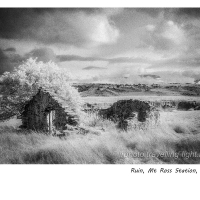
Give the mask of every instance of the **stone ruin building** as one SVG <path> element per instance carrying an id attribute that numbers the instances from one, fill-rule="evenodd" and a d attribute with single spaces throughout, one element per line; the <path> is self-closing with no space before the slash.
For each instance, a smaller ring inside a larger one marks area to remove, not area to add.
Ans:
<path id="1" fill-rule="evenodd" d="M 56 130 L 61 131 L 62 133 L 62 131 L 67 129 L 66 125 L 75 126 L 78 124 L 79 119 L 73 108 L 72 108 L 67 100 L 63 99 L 56 94 L 42 88 L 40 88 L 35 96 L 33 96 L 31 100 L 27 102 L 25 106 L 21 116 L 22 120 L 22 128 L 31 129 L 31 130 L 47 132 L 50 134 L 54 134 Z"/>
<path id="2" fill-rule="evenodd" d="M 117 122 L 119 128 L 126 130 L 128 125 L 128 120 L 129 120 L 135 117 L 136 114 L 134 113 L 137 113 L 137 118 L 139 122 L 145 122 L 148 116 L 151 111 L 151 107 L 148 103 L 143 101 L 135 100 L 129 99 L 131 100 L 120 100 L 116 102 L 110 107 L 106 109 L 101 109 L 99 112 L 100 115 L 104 118 L 109 119 L 114 122 Z"/>

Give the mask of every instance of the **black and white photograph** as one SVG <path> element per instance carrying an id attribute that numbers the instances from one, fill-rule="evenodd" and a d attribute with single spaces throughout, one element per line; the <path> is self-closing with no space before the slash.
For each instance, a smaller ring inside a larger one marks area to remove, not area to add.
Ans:
<path id="1" fill-rule="evenodd" d="M 200 164 L 200 8 L 158 7 L 153 8 L 143 7 L 139 8 L 131 7 L 101 7 L 81 8 L 77 7 L 47 8 L 0 8 L 0 164 L 160 164 Z"/>

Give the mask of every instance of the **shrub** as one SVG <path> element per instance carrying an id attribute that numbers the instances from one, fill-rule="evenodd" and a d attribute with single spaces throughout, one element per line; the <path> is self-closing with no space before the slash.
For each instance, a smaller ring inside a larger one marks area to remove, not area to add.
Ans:
<path id="1" fill-rule="evenodd" d="M 62 70 L 53 62 L 43 63 L 44 62 L 39 62 L 35 59 L 30 58 L 25 62 L 21 65 L 13 70 L 13 72 L 6 72 L 2 75 L 1 80 L 1 84 L 0 93 L 2 94 L 1 109 L 0 116 L 0 120 L 4 120 L 9 118 L 15 115 L 20 115 L 24 107 L 24 103 L 30 99 L 37 92 L 40 87 L 50 90 L 57 93 L 61 98 L 68 100 L 70 105 L 76 112 L 81 113 L 81 109 L 82 101 L 80 96 L 77 90 L 71 86 L 71 76 L 68 71 Z"/>

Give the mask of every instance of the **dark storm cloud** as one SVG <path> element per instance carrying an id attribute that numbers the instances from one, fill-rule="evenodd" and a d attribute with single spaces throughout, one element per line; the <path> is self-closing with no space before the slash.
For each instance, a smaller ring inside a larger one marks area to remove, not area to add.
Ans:
<path id="1" fill-rule="evenodd" d="M 200 16 L 200 8 L 190 7 L 192 8 L 136 8 L 135 10 L 138 12 L 146 14 L 153 18 L 154 18 L 158 17 L 161 12 L 166 20 L 173 19 L 177 21 L 182 20 L 199 18 Z"/>
<path id="2" fill-rule="evenodd" d="M 63 41 L 63 38 L 61 37 L 59 32 L 55 33 L 57 32 L 53 29 L 56 29 L 55 25 L 56 25 L 54 21 L 56 17 L 58 18 L 57 21 L 61 17 L 56 15 L 57 9 L 45 9 L 17 8 L 1 8 L 0 11 L 0 36 L 1 38 L 10 39 L 27 39 L 39 41 L 45 43 L 51 43 Z M 58 12 L 62 12 L 61 10 Z"/>
<path id="3" fill-rule="evenodd" d="M 0 49 L 0 61 L 3 62 L 7 61 L 8 58 L 7 57 L 4 52 Z"/>
<path id="4" fill-rule="evenodd" d="M 165 19 L 166 20 L 172 20 L 178 23 L 183 24 L 181 23 L 186 23 L 188 21 L 196 19 L 199 19 L 200 15 L 200 8 L 166 8 L 161 10 L 163 10 L 163 16 Z"/>
<path id="5" fill-rule="evenodd" d="M 31 40 L 39 42 L 46 44 L 50 44 L 61 43 L 78 46 L 82 46 L 88 44 L 95 43 L 108 43 L 113 42 L 117 39 L 119 34 L 117 29 L 114 24 L 109 21 L 110 14 L 102 9 L 90 8 L 83 9 L 75 8 L 62 8 L 56 9 L 48 8 L 42 9 L 44 8 L 0 8 L 0 38 L 9 39 L 18 39 Z M 102 32 L 103 29 L 104 33 L 104 38 L 99 39 Z"/>
<path id="6" fill-rule="evenodd" d="M 182 17 L 183 15 L 183 17 L 198 18 L 200 17 L 200 8 L 178 8 L 180 9 L 175 9 L 175 13 L 176 15 Z"/>
<path id="7" fill-rule="evenodd" d="M 15 67 L 22 63 L 22 62 L 24 58 L 19 55 L 15 53 L 12 53 L 8 55 L 1 49 L 0 50 L 0 74 L 1 76 L 4 72 L 9 71 L 9 72 L 13 70 L 14 68 Z"/>
<path id="8" fill-rule="evenodd" d="M 49 62 L 50 61 L 57 62 L 56 56 L 53 50 L 49 48 L 42 48 L 34 49 L 23 56 L 18 55 L 20 54 L 15 53 L 14 48 L 9 48 L 4 50 L 0 49 L 0 75 L 4 73 L 6 71 L 12 71 L 14 68 L 15 67 L 19 66 L 24 61 L 28 59 L 29 58 L 37 58 L 37 61 Z"/>
<path id="9" fill-rule="evenodd" d="M 34 37 L 33 27 L 34 28 L 39 28 L 43 25 L 44 21 L 43 22 L 44 18 L 43 17 L 47 14 L 53 14 L 57 12 L 67 12 L 80 11 L 80 9 L 70 9 L 58 8 L 60 9 L 50 8 L 0 8 L 0 36 L 3 38 L 11 39 L 20 38 L 24 38 L 25 36 L 28 38 Z M 85 9 L 86 13 L 89 9 Z M 24 35 L 29 32 L 29 35 Z M 51 20 L 51 15 L 49 15 L 49 16 Z"/>
<path id="10" fill-rule="evenodd" d="M 74 61 L 107 61 L 107 59 L 100 58 L 98 57 L 85 57 L 74 55 L 58 55 L 57 58 L 59 61 L 59 62 Z"/>
<path id="11" fill-rule="evenodd" d="M 38 36 L 37 31 L 45 25 L 45 15 L 56 13 L 57 9 L 46 9 L 40 8 L 36 9 L 28 8 L 1 8 L 0 11 L 0 36 L 1 38 L 12 39 L 33 39 L 40 40 L 38 39 L 45 40 L 42 42 L 48 42 L 43 38 L 38 38 Z M 46 33 L 46 36 L 48 36 L 48 33 Z M 47 37 L 47 40 L 51 39 Z"/>
<path id="12" fill-rule="evenodd" d="M 11 48 L 7 48 L 2 51 L 6 52 L 16 52 L 16 49 L 12 47 Z"/>
<path id="13" fill-rule="evenodd" d="M 83 70 L 101 70 L 106 69 L 108 68 L 94 66 L 87 66 L 89 67 L 84 67 Z"/>
<path id="14" fill-rule="evenodd" d="M 143 75 L 138 75 L 142 78 L 144 78 L 149 77 L 155 79 L 162 78 L 158 75 L 149 74 L 145 74 Z"/>
<path id="15" fill-rule="evenodd" d="M 121 57 L 113 58 L 108 59 L 110 58 L 91 57 L 85 57 L 74 55 L 58 55 L 57 58 L 59 62 L 74 61 L 105 61 L 113 64 L 118 63 L 145 63 L 146 61 L 146 59 L 140 58 Z"/>
<path id="16" fill-rule="evenodd" d="M 152 17 L 154 17 L 154 18 L 158 16 L 161 12 L 169 10 L 170 9 L 164 8 L 135 8 L 136 11 L 142 13 L 147 14 Z M 130 9 L 132 8 L 127 8 Z"/>
<path id="17" fill-rule="evenodd" d="M 24 29 L 28 29 L 35 20 L 35 16 L 36 14 L 34 11 L 34 9 L 29 9 L 11 8 L 1 8 L 0 11 L 0 28 L 1 26 L 0 33 L 0 37 L 8 39 L 12 38 L 20 38 L 24 36 L 23 31 Z"/>
<path id="18" fill-rule="evenodd" d="M 112 64 L 117 63 L 146 63 L 146 59 L 142 58 L 137 58 L 123 57 L 116 57 L 118 58 L 106 59 L 110 62 L 108 63 L 114 63 Z"/>

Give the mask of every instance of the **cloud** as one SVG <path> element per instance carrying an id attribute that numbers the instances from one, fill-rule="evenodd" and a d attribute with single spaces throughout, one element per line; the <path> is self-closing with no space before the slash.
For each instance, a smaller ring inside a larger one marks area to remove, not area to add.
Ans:
<path id="1" fill-rule="evenodd" d="M 108 16 L 114 16 L 122 13 L 125 9 L 123 8 L 118 7 L 114 8 L 101 8 L 98 10 L 102 13 L 103 13 Z"/>
<path id="2" fill-rule="evenodd" d="M 162 72 L 158 71 L 154 71 L 154 74 L 140 74 L 135 71 L 133 71 L 126 69 L 122 69 L 124 70 L 119 70 L 115 72 L 108 74 L 110 73 L 107 73 L 103 75 L 99 75 L 98 77 L 98 81 L 104 82 L 119 83 L 123 83 L 136 84 L 140 83 L 144 84 L 163 83 L 178 82 L 180 83 L 191 82 L 191 78 L 185 77 L 183 76 L 181 72 L 167 71 Z M 153 75 L 151 76 L 145 76 L 145 77 L 142 75 Z"/>
<path id="3" fill-rule="evenodd" d="M 20 39 L 31 40 L 39 42 L 46 44 L 52 44 L 56 43 L 72 45 L 78 46 L 83 45 L 97 45 L 108 44 L 116 42 L 119 36 L 119 31 L 113 22 L 111 21 L 110 16 L 119 13 L 114 10 L 106 13 L 105 11 L 96 9 L 63 9 L 32 9 L 28 8 L 24 9 L 14 8 L 2 8 L 0 11 L 0 26 L 4 28 L 0 28 L 0 37 L 7 39 Z"/>
<path id="4" fill-rule="evenodd" d="M 172 21 L 165 21 L 165 20 L 157 24 L 148 24 L 146 27 L 146 31 L 145 31 L 141 41 L 141 46 L 148 48 L 151 48 L 155 50 L 162 51 L 168 51 L 175 50 L 183 48 L 183 47 L 185 44 L 186 39 L 185 38 L 185 33 L 181 26 Z"/>
<path id="5" fill-rule="evenodd" d="M 147 30 L 150 31 L 154 31 L 156 27 L 154 26 L 156 25 L 152 25 L 150 24 L 146 26 Z"/>
<path id="6" fill-rule="evenodd" d="M 158 75 L 149 74 L 146 74 L 142 75 L 138 75 L 142 78 L 144 78 L 149 77 L 155 79 L 157 79 L 162 78 Z"/>
<path id="7" fill-rule="evenodd" d="M 200 58 L 195 56 L 191 55 L 191 57 L 183 54 L 179 57 L 175 57 L 177 58 L 170 59 L 159 61 L 157 61 L 150 66 L 149 69 L 159 70 L 164 69 L 169 69 L 169 68 L 173 70 L 183 70 L 187 68 L 194 69 L 199 67 L 200 65 Z"/>
<path id="8" fill-rule="evenodd" d="M 146 76 L 145 78 L 134 71 L 132 71 L 128 69 L 123 69 L 110 73 L 102 74 L 98 76 L 95 77 L 95 81 L 102 82 L 112 83 L 125 84 L 123 83 L 136 84 L 141 83 L 146 84 L 150 84 L 159 82 L 159 79 L 153 78 L 149 76 Z"/>
<path id="9" fill-rule="evenodd" d="M 89 44 L 93 44 L 97 45 L 100 44 L 104 44 L 115 43 L 117 40 L 119 36 L 119 31 L 115 26 L 109 19 L 107 15 L 87 15 L 83 12 L 84 13 L 74 14 L 73 17 L 68 23 L 72 26 L 76 33 L 80 34 L 79 37 L 81 36 L 82 41 L 88 42 Z"/>
<path id="10" fill-rule="evenodd" d="M 6 52 L 16 52 L 16 49 L 12 47 L 8 48 L 7 48 L 2 51 Z"/>
<path id="11" fill-rule="evenodd" d="M 157 63 L 153 63 L 152 67 L 165 69 L 167 67 L 179 69 L 184 69 L 188 67 L 192 67 L 195 68 L 199 66 L 200 48 L 200 25 L 199 21 L 200 13 L 200 8 L 165 8 L 163 9 L 157 9 L 157 15 L 152 22 L 148 23 L 144 29 L 144 33 L 141 37 L 139 48 L 143 50 L 149 50 L 149 52 L 154 52 L 158 54 L 162 55 L 162 61 L 158 61 Z M 149 9 L 140 11 L 149 15 Z M 150 14 L 153 10 L 155 9 L 150 9 Z"/>
<path id="12" fill-rule="evenodd" d="M 25 55 L 25 57 L 30 58 L 28 57 L 37 58 L 38 61 L 48 62 L 50 61 L 57 62 L 57 60 L 56 55 L 52 49 L 48 48 L 37 48 L 39 49 L 35 49 Z"/>
<path id="13" fill-rule="evenodd" d="M 59 62 L 74 61 L 105 61 L 111 64 L 120 63 L 146 63 L 147 61 L 148 60 L 144 58 L 140 58 L 124 57 L 109 58 L 93 57 L 84 57 L 76 55 L 57 55 L 57 58 Z"/>
<path id="14" fill-rule="evenodd" d="M 159 14 L 169 9 L 165 8 L 135 8 L 136 11 L 142 13 L 149 15 L 149 16 L 154 18 L 158 17 Z"/>
<path id="15" fill-rule="evenodd" d="M 200 8 L 177 8 L 179 9 L 174 9 L 174 13 L 179 17 L 190 18 L 199 18 L 200 16 Z"/>
<path id="16" fill-rule="evenodd" d="M 183 76 L 193 78 L 195 83 L 198 83 L 200 80 L 200 71 L 196 72 L 189 70 L 187 70 L 182 73 Z"/>
<path id="17" fill-rule="evenodd" d="M 197 25 L 193 24 L 192 20 L 191 22 L 189 22 L 182 24 L 182 28 L 183 28 L 186 34 L 185 34 L 187 38 L 187 53 L 189 54 L 193 53 L 195 55 L 198 51 L 200 48 L 200 27 Z"/>
<path id="18" fill-rule="evenodd" d="M 176 19 L 177 21 L 181 20 L 185 20 L 191 18 L 193 19 L 198 18 L 200 17 L 200 8 L 194 8 L 190 7 L 192 8 L 136 8 L 136 11 L 142 13 L 149 15 L 151 17 L 156 18 L 160 15 L 161 15 L 167 20 L 172 19 Z"/>
<path id="19" fill-rule="evenodd" d="M 141 63 L 142 64 L 147 62 L 149 60 L 147 60 L 143 58 L 121 57 L 111 58 L 91 57 L 86 57 L 75 55 L 56 55 L 56 53 L 51 48 L 47 48 L 43 47 L 44 48 L 37 48 L 32 50 L 25 54 L 25 55 L 21 56 L 16 53 L 16 49 L 12 48 L 8 48 L 3 50 L 1 50 L 1 62 L 0 60 L 1 66 L 1 74 L 6 71 L 12 71 L 13 68 L 21 64 L 21 62 L 31 57 L 33 58 L 37 58 L 38 61 L 48 62 L 51 61 L 58 63 L 74 61 L 83 62 L 93 62 L 102 61 L 107 63 L 108 64 L 123 64 L 132 63 L 137 64 Z M 93 66 L 92 65 L 87 67 L 83 68 L 83 70 L 99 70 L 106 69 L 108 68 Z"/>
<path id="20" fill-rule="evenodd" d="M 23 61 L 31 57 L 33 58 L 37 58 L 38 61 L 48 62 L 50 61 L 57 62 L 57 60 L 56 55 L 52 49 L 48 48 L 42 48 L 34 49 L 23 56 L 20 56 L 20 55 L 16 53 L 14 48 L 9 48 L 4 50 L 0 49 L 0 75 L 4 73 L 6 71 L 12 71 L 14 68 L 15 67 L 19 66 Z"/>
<path id="21" fill-rule="evenodd" d="M 87 66 L 89 67 L 84 67 L 83 70 L 99 70 L 108 69 L 104 67 L 91 66 Z"/>
<path id="22" fill-rule="evenodd" d="M 59 62 L 74 61 L 107 61 L 107 59 L 100 58 L 98 57 L 84 57 L 76 55 L 57 55 L 57 60 L 58 58 Z"/>
<path id="23" fill-rule="evenodd" d="M 110 62 L 109 63 L 115 64 L 113 63 L 146 63 L 147 61 L 148 60 L 144 58 L 140 58 L 126 57 L 115 57 L 117 58 L 106 59 Z"/>
<path id="24" fill-rule="evenodd" d="M 23 59 L 22 57 L 14 52 L 11 51 L 11 53 L 7 53 L 7 51 L 5 52 L 4 50 L 0 49 L 0 74 L 1 76 L 4 72 L 9 71 L 9 72 L 13 70 L 14 68 L 15 67 L 22 63 Z"/>
<path id="25" fill-rule="evenodd" d="M 192 51 L 186 50 L 188 51 L 183 52 L 177 56 L 177 54 L 175 57 L 168 59 L 163 59 L 158 61 L 152 62 L 148 69 L 154 71 L 166 71 L 170 69 L 173 72 L 179 72 L 181 73 L 186 70 L 193 71 L 198 71 L 198 70 L 200 66 L 200 56 L 198 50 L 197 52 L 193 50 L 194 51 L 190 50 Z M 190 77 L 188 76 L 183 76 L 186 77 Z M 173 74 L 170 75 L 173 76 Z"/>

